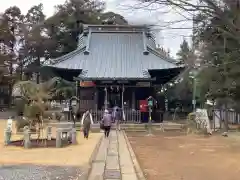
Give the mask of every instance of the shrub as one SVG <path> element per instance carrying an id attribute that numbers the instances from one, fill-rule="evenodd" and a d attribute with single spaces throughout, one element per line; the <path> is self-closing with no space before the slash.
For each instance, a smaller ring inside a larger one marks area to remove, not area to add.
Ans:
<path id="1" fill-rule="evenodd" d="M 22 116 L 24 112 L 24 108 L 26 103 L 23 99 L 16 99 L 15 102 L 15 109 L 16 113 L 18 116 Z"/>
<path id="2" fill-rule="evenodd" d="M 54 112 L 50 111 L 45 111 L 43 114 L 43 118 L 45 119 L 49 119 L 47 118 L 52 117 L 52 113 Z"/>
<path id="3" fill-rule="evenodd" d="M 59 121 L 62 115 L 63 117 L 63 115 L 61 112 L 57 111 L 45 111 L 43 114 L 43 118 L 46 119 L 50 118 L 49 117 L 54 120 L 58 120 Z M 53 112 L 55 115 L 55 117 L 53 117 Z"/>
<path id="4" fill-rule="evenodd" d="M 29 126 L 29 121 L 22 118 L 18 118 L 16 122 L 16 127 L 17 131 L 19 131 L 25 127 L 23 126 Z"/>
<path id="5" fill-rule="evenodd" d="M 193 121 L 195 121 L 195 117 L 196 117 L 195 113 L 191 112 L 193 113 L 189 113 L 188 116 L 188 120 Z"/>
<path id="6" fill-rule="evenodd" d="M 182 128 L 187 131 L 185 132 L 188 134 L 193 133 L 197 133 L 197 125 L 195 119 L 196 116 L 195 113 L 189 113 L 187 119 L 187 124 Z"/>

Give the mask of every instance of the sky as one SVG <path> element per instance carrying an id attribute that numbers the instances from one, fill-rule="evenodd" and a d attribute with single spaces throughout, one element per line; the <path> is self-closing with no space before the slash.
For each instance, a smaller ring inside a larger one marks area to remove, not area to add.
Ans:
<path id="1" fill-rule="evenodd" d="M 186 16 L 189 17 L 190 15 L 179 11 L 178 9 L 162 7 L 158 6 L 153 6 L 145 8 L 138 8 L 143 5 L 140 5 L 134 0 L 106 0 L 106 11 L 112 11 L 120 14 L 126 18 L 130 24 L 145 24 L 152 25 L 153 30 L 156 35 L 156 43 L 165 48 L 170 50 L 172 56 L 176 57 L 176 53 L 179 49 L 181 42 L 185 39 L 190 42 L 191 37 L 191 29 L 172 29 L 175 28 L 188 28 L 192 27 L 192 21 L 186 21 Z M 8 7 L 16 5 L 21 9 L 22 13 L 26 13 L 30 7 L 37 4 L 42 3 L 44 7 L 44 12 L 47 17 L 51 16 L 54 12 L 55 5 L 64 3 L 66 1 L 64 0 L 7 0 L 2 0 L 0 4 L 0 12 L 4 12 Z M 172 22 L 181 21 L 180 23 L 173 23 Z M 168 24 L 172 23 L 171 25 Z"/>

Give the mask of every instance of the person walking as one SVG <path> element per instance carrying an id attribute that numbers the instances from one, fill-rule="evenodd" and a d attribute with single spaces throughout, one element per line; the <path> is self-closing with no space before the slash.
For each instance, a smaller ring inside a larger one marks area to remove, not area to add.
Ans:
<path id="1" fill-rule="evenodd" d="M 105 138 L 109 137 L 110 132 L 112 123 L 112 119 L 113 121 L 111 113 L 107 110 L 105 110 L 104 115 L 102 121 L 104 131 L 105 137 Z"/>
<path id="2" fill-rule="evenodd" d="M 89 133 L 91 125 L 91 113 L 88 111 L 87 110 L 85 114 L 84 112 L 83 118 L 81 124 L 82 122 L 83 128 L 83 134 L 85 139 L 88 139 L 89 135 Z"/>
<path id="3" fill-rule="evenodd" d="M 115 120 L 116 126 L 116 130 L 120 131 L 120 125 L 122 117 L 121 112 L 122 111 L 118 108 L 117 107 L 115 114 Z"/>

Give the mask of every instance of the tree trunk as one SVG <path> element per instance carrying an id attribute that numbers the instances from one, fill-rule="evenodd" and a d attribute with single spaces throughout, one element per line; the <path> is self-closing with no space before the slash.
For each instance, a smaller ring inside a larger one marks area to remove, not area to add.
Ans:
<path id="1" fill-rule="evenodd" d="M 38 67 L 37 72 L 37 74 L 36 81 L 38 85 L 40 82 L 40 74 L 39 70 L 40 66 L 40 56 L 38 56 L 37 59 L 37 69 Z"/>
<path id="2" fill-rule="evenodd" d="M 229 128 L 228 123 L 228 111 L 226 103 L 224 101 L 223 108 L 222 107 L 224 115 L 222 118 L 224 127 L 223 128 L 224 132 L 228 132 Z"/>
<path id="3" fill-rule="evenodd" d="M 224 126 L 224 132 L 228 132 L 229 128 L 228 121 L 228 111 L 229 110 L 225 109 L 225 116 L 223 120 Z"/>
<path id="4" fill-rule="evenodd" d="M 19 59 L 20 61 L 20 79 L 22 82 L 23 78 L 23 59 Z"/>
<path id="5" fill-rule="evenodd" d="M 10 60 L 9 71 L 10 76 L 9 85 L 9 91 L 8 95 L 9 95 L 8 100 L 9 102 L 8 101 L 9 107 L 11 107 L 12 99 L 12 95 L 13 81 L 13 61 L 12 63 L 13 59 L 13 55 L 12 55 Z M 12 48 L 12 54 L 13 52 L 13 46 Z"/>

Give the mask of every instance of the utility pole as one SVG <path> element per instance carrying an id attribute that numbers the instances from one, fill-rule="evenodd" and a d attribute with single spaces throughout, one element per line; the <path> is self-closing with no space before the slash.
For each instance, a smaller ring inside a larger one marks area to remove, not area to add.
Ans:
<path id="1" fill-rule="evenodd" d="M 37 70 L 36 79 L 36 83 L 39 84 L 40 82 L 40 72 L 39 72 L 41 64 L 40 60 L 40 56 L 38 52 L 37 53 Z"/>
<path id="2" fill-rule="evenodd" d="M 224 86 L 225 86 L 227 79 L 227 63 L 225 62 L 226 58 L 226 45 L 227 41 L 225 40 L 227 40 L 225 35 L 223 33 L 224 38 L 223 36 L 224 39 L 222 40 L 224 40 L 223 45 L 224 50 L 222 51 L 224 52 L 223 59 L 223 80 Z M 224 124 L 224 131 L 227 132 L 228 130 L 228 119 L 226 119 L 226 115 L 223 120 Z M 224 107 L 223 107 L 227 114 L 226 103 L 225 101 L 224 103 Z M 225 95 L 226 96 L 227 96 L 226 92 Z M 228 87 L 227 89 L 229 89 Z"/>
<path id="3" fill-rule="evenodd" d="M 192 98 L 193 112 L 197 111 L 196 110 L 196 73 L 194 69 L 193 80 L 193 96 Z"/>
<path id="4" fill-rule="evenodd" d="M 11 40 L 11 56 L 9 64 L 9 72 L 10 76 L 9 89 L 9 107 L 11 107 L 12 101 L 12 96 L 13 80 L 13 63 L 14 53 L 14 49 L 15 33 L 15 27 L 13 26 L 12 25 L 11 30 L 13 38 L 13 40 Z"/>
<path id="5" fill-rule="evenodd" d="M 150 96 L 147 100 L 148 102 L 149 113 L 148 124 L 148 136 L 151 136 L 152 134 L 152 113 L 153 101 L 154 101 L 153 97 Z"/>
<path id="6" fill-rule="evenodd" d="M 149 114 L 148 127 L 148 135 L 151 135 L 152 133 L 152 113 L 151 115 L 152 111 L 152 109 L 153 108 L 149 107 Z"/>
<path id="7" fill-rule="evenodd" d="M 193 32 L 192 41 L 193 41 L 192 44 L 192 48 L 191 59 L 190 59 L 192 62 L 191 61 L 193 68 L 192 76 L 193 84 L 192 101 L 192 104 L 193 112 L 197 111 L 196 110 L 196 88 L 197 84 L 196 79 L 197 72 L 198 74 L 196 67 L 197 67 L 196 65 L 197 61 L 197 57 L 195 53 L 196 47 L 196 38 L 194 36 L 194 32 L 195 32 L 197 28 L 198 29 L 195 19 L 196 21 L 196 14 L 193 14 L 193 20 L 192 18 L 193 26 L 193 30 L 192 34 Z"/>

